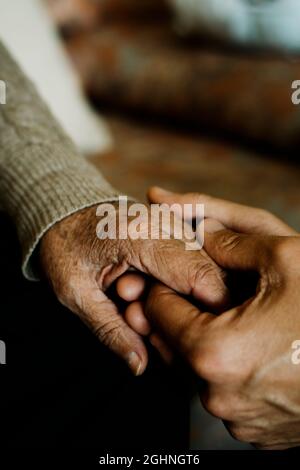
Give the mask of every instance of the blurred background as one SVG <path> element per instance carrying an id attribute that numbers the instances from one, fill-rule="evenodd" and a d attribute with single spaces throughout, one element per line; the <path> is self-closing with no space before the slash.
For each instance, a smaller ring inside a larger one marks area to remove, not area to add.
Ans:
<path id="1" fill-rule="evenodd" d="M 177 2 L 156 0 L 46 0 L 64 41 L 65 47 L 81 79 L 83 89 L 95 108 L 106 119 L 114 143 L 109 151 L 93 155 L 92 160 L 116 186 L 142 199 L 149 185 L 156 184 L 180 191 L 199 191 L 269 209 L 297 228 L 300 228 L 300 205 L 298 157 L 300 142 L 300 107 L 292 103 L 292 83 L 300 77 L 300 63 L 297 54 L 300 49 L 300 28 L 296 27 L 300 14 L 300 5 L 290 0 L 234 0 L 210 1 L 211 29 L 208 25 L 207 0 Z M 232 4 L 234 12 L 238 6 L 247 6 L 245 11 L 255 24 L 242 38 L 234 29 L 236 19 L 223 7 Z M 194 17 L 197 10 L 200 17 L 197 24 L 193 22 L 190 29 L 185 16 L 189 10 Z M 185 15 L 173 6 L 177 3 L 186 3 Z M 205 23 L 201 23 L 201 9 L 194 8 L 204 5 Z M 224 24 L 223 12 L 228 14 L 232 25 Z"/>
<path id="2" fill-rule="evenodd" d="M 147 188 L 151 185 L 157 185 L 181 192 L 201 192 L 270 210 L 300 231 L 300 170 L 298 160 L 300 144 L 300 107 L 292 103 L 293 82 L 300 79 L 300 5 L 298 0 L 42 0 L 47 8 L 80 81 L 81 88 L 105 128 L 105 145 L 100 145 L 96 138 L 86 154 L 115 187 L 144 201 Z M 226 432 L 221 422 L 207 415 L 195 396 L 191 409 L 191 447 L 195 449 L 238 449 L 248 447 L 233 441 Z M 72 115 L 79 122 L 73 138 L 85 136 L 83 113 L 79 109 Z M 67 93 L 60 96 L 60 107 L 65 108 L 71 104 Z M 42 54 L 50 85 L 52 71 L 47 68 L 48 54 Z"/>

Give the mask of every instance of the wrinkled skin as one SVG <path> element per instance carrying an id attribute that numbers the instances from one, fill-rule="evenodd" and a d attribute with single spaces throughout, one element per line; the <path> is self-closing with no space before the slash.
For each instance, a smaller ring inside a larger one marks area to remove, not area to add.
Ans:
<path id="1" fill-rule="evenodd" d="M 192 295 L 214 308 L 226 302 L 227 290 L 224 284 L 222 271 L 207 255 L 204 251 L 186 251 L 184 243 L 178 240 L 117 240 L 100 240 L 96 235 L 96 227 L 99 220 L 96 216 L 96 206 L 78 212 L 55 224 L 43 237 L 40 247 L 40 259 L 42 268 L 60 302 L 78 315 L 92 330 L 103 343 L 127 362 L 134 374 L 139 375 L 145 370 L 147 363 L 147 352 L 141 336 L 128 325 L 120 314 L 114 302 L 105 295 L 106 290 L 118 277 L 131 268 L 144 273 L 162 282 L 178 292 Z M 146 220 L 144 220 L 141 231 L 149 230 Z"/>
<path id="2" fill-rule="evenodd" d="M 215 198 L 208 195 L 196 193 L 178 194 L 167 191 L 157 187 L 151 187 L 148 193 L 149 199 L 151 203 L 165 204 L 169 205 L 178 204 L 182 206 L 188 204 L 196 208 L 196 204 L 204 204 L 205 210 L 206 224 L 209 219 L 218 220 L 226 226 L 237 232 L 253 234 L 286 236 L 291 235 L 297 235 L 297 232 L 275 216 L 265 210 L 246 206 L 228 201 Z M 162 357 L 167 363 L 171 363 L 173 359 L 173 354 L 167 344 L 153 328 L 147 319 L 144 312 L 144 305 L 141 300 L 146 289 L 147 285 L 146 279 L 137 273 L 127 273 L 117 281 L 117 289 L 120 297 L 129 302 L 124 317 L 129 325 L 140 334 L 145 336 L 149 336 L 150 341 L 159 351 Z M 236 292 L 231 292 L 233 298 Z"/>

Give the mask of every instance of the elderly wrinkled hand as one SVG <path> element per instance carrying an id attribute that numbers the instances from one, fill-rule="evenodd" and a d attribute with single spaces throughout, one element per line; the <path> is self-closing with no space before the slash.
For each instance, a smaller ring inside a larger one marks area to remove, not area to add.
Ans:
<path id="1" fill-rule="evenodd" d="M 192 294 L 212 307 L 222 304 L 227 298 L 227 290 L 223 281 L 223 273 L 204 251 L 187 251 L 182 240 L 142 239 L 99 239 L 96 234 L 96 227 L 99 220 L 96 216 L 96 207 L 92 207 L 76 213 L 55 224 L 43 237 L 40 247 L 40 257 L 42 269 L 49 280 L 58 299 L 84 321 L 104 344 L 126 361 L 136 375 L 142 374 L 147 364 L 147 352 L 142 337 L 128 325 L 118 310 L 116 303 L 106 295 L 106 291 L 123 273 L 132 268 L 155 278 L 182 294 Z M 147 224 L 147 220 L 140 222 Z"/>

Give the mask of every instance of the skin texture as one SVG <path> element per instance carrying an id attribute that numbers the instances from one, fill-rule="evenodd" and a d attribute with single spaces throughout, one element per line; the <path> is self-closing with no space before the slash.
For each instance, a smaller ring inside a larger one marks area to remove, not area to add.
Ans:
<path id="1" fill-rule="evenodd" d="M 230 433 L 239 440 L 253 443 L 256 447 L 266 449 L 282 449 L 300 445 L 300 366 L 292 362 L 293 342 L 300 339 L 299 294 L 300 268 L 300 238 L 295 231 L 273 216 L 263 211 L 233 204 L 205 196 L 193 194 L 179 197 L 183 200 L 206 201 L 206 213 L 209 217 L 218 215 L 222 222 L 210 219 L 205 222 L 205 251 L 224 269 L 238 271 L 241 275 L 249 271 L 258 273 L 258 282 L 255 294 L 241 305 L 229 309 L 218 316 L 212 314 L 210 310 L 199 309 L 162 284 L 157 284 L 152 287 L 145 306 L 145 312 L 149 321 L 169 345 L 181 353 L 203 383 L 200 392 L 201 400 L 208 411 L 223 420 Z M 170 198 L 179 200 L 176 194 Z"/>
<path id="2" fill-rule="evenodd" d="M 223 281 L 223 272 L 207 255 L 204 250 L 198 251 L 186 251 L 184 243 L 179 240 L 154 240 L 132 239 L 100 240 L 96 235 L 96 226 L 100 219 L 96 215 L 96 206 L 78 212 L 55 224 L 43 237 L 40 247 L 40 260 L 42 269 L 60 302 L 80 317 L 92 330 L 101 342 L 126 361 L 134 374 L 139 375 L 145 370 L 147 363 L 147 352 L 141 335 L 128 325 L 119 312 L 115 303 L 105 294 L 110 285 L 129 269 L 134 269 L 160 281 L 180 293 L 192 295 L 214 308 L 223 304 L 226 300 L 228 293 Z M 148 219 L 141 221 L 141 233 L 149 230 Z"/>
<path id="3" fill-rule="evenodd" d="M 297 232 L 275 216 L 267 211 L 242 205 L 203 194 L 195 193 L 180 194 L 170 192 L 158 187 L 153 187 L 148 191 L 148 196 L 151 203 L 164 203 L 169 205 L 176 204 L 192 204 L 194 208 L 199 204 L 204 204 L 206 217 L 205 224 L 207 225 L 211 219 L 217 220 L 229 228 L 237 232 L 243 233 L 263 235 L 276 235 L 280 236 L 297 235 Z M 136 331 L 145 336 L 150 335 L 150 339 L 154 337 L 154 344 L 164 358 L 166 356 L 160 348 L 163 343 L 163 351 L 168 347 L 161 337 L 156 341 L 157 333 L 152 331 L 154 330 L 145 316 L 144 309 L 144 303 L 140 301 L 146 288 L 146 279 L 138 274 L 125 274 L 118 282 L 118 292 L 121 298 L 130 302 L 125 313 L 125 318 L 128 324 Z M 169 351 L 168 358 L 172 356 L 171 350 Z"/>

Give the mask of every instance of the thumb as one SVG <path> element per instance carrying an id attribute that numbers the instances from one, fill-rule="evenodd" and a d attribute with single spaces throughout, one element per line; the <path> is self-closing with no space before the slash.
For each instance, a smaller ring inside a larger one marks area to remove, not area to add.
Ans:
<path id="1" fill-rule="evenodd" d="M 152 287 L 146 302 L 145 309 L 146 316 L 167 343 L 171 345 L 182 354 L 191 362 L 195 356 L 194 353 L 205 340 L 211 324 L 214 322 L 216 317 L 210 313 L 201 311 L 192 304 L 164 285 L 156 282 Z"/>
<path id="2" fill-rule="evenodd" d="M 263 236 L 251 235 L 237 233 L 227 229 L 219 222 L 213 219 L 206 219 L 204 222 L 204 247 L 209 256 L 219 265 L 224 268 L 230 269 L 259 271 L 265 265 L 270 254 L 273 237 L 268 237 L 268 244 Z"/>
<path id="3" fill-rule="evenodd" d="M 129 327 L 118 311 L 116 306 L 98 287 L 87 289 L 81 297 L 80 302 L 81 307 L 78 313 L 81 318 L 90 328 L 102 343 L 124 360 L 135 375 L 141 375 L 144 371 L 146 367 L 148 359 L 147 351 L 141 337 Z"/>

